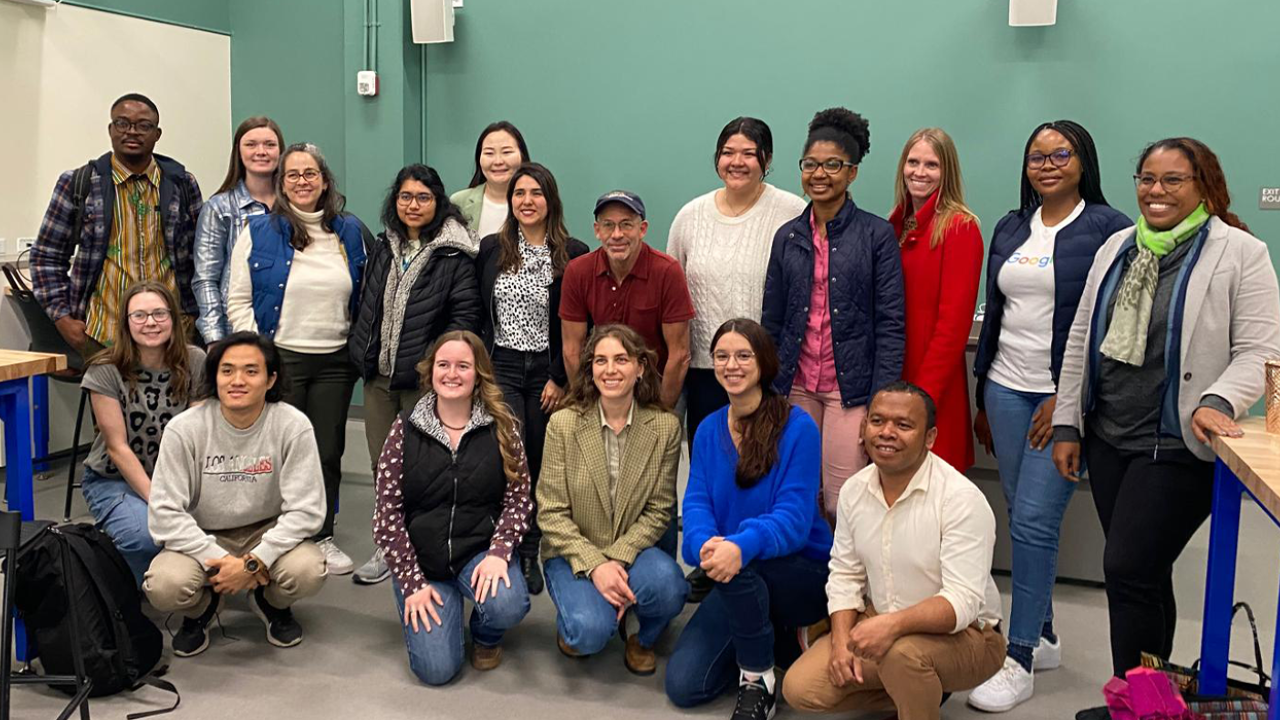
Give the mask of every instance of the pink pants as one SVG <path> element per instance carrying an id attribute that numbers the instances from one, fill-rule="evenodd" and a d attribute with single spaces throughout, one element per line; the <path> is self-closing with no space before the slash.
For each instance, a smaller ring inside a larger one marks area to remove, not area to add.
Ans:
<path id="1" fill-rule="evenodd" d="M 823 508 L 828 520 L 834 524 L 840 489 L 850 477 L 866 466 L 868 461 L 861 439 L 861 423 L 866 414 L 866 405 L 850 408 L 843 408 L 839 391 L 825 392 L 809 392 L 797 386 L 793 386 L 789 399 L 792 404 L 806 411 L 816 423 L 822 438 L 822 488 Z"/>

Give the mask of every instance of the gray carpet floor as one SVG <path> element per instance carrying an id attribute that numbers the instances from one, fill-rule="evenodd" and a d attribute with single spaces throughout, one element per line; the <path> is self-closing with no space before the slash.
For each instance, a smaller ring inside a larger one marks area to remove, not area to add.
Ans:
<path id="1" fill-rule="evenodd" d="M 665 658 L 693 606 L 672 625 L 660 643 L 658 674 L 647 678 L 633 677 L 622 665 L 622 643 L 615 640 L 597 657 L 578 661 L 563 657 L 556 649 L 554 608 L 546 593 L 533 598 L 533 609 L 522 625 L 508 634 L 501 667 L 483 674 L 468 667 L 448 686 L 433 689 L 419 685 L 410 673 L 389 583 L 368 587 L 354 585 L 348 577 L 331 577 L 319 596 L 296 606 L 295 612 L 306 633 L 304 643 L 292 649 L 278 649 L 266 644 L 262 625 L 248 610 L 243 597 L 233 599 L 221 614 L 225 637 L 215 627 L 211 649 L 192 659 L 171 658 L 170 678 L 182 691 L 182 705 L 173 717 L 194 720 L 234 718 L 318 719 L 323 718 L 468 718 L 472 719 L 543 718 L 562 720 L 696 716 L 727 718 L 732 712 L 731 696 L 694 711 L 681 711 L 668 703 L 661 689 Z M 1064 667 L 1037 675 L 1034 698 L 1003 717 L 1010 719 L 1071 718 L 1079 708 L 1101 704 L 1101 687 L 1110 674 L 1105 593 L 1093 588 L 1059 584 L 1055 597 L 1057 627 L 1064 644 Z M 1280 532 L 1259 509 L 1245 503 L 1236 596 L 1250 602 L 1258 614 L 1264 657 L 1269 665 L 1276 620 Z M 1180 621 L 1174 660 L 1189 664 L 1198 654 L 1208 534 L 1205 524 L 1176 567 Z M 370 477 L 348 474 L 344 482 L 337 540 L 360 564 L 372 549 L 368 520 L 373 502 Z M 125 714 L 163 707 L 172 697 L 152 688 L 91 701 L 94 718 L 124 718 Z M 23 687 L 14 689 L 13 718 L 54 718 L 64 701 L 63 696 L 43 688 Z M 60 517 L 65 470 L 37 482 L 37 508 L 40 518 Z M 967 707 L 960 693 L 941 709 L 944 719 L 987 717 Z M 1248 660 L 1247 622 L 1235 629 L 1233 657 Z M 73 512 L 80 520 L 88 517 L 82 498 L 77 497 Z M 998 579 L 1008 611 L 1009 578 Z M 783 705 L 778 712 L 787 717 L 800 717 Z"/>

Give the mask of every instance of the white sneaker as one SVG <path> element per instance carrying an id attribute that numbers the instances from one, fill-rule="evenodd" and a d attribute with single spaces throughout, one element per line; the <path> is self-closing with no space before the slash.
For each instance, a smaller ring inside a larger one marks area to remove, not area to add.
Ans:
<path id="1" fill-rule="evenodd" d="M 1028 672 L 1015 660 L 1006 657 L 1003 667 L 993 676 L 970 693 L 967 701 L 970 706 L 985 712 L 1006 712 L 1032 697 L 1034 685 L 1034 675 Z"/>
<path id="2" fill-rule="evenodd" d="M 332 536 L 321 540 L 316 543 L 325 557 L 329 575 L 343 575 L 352 573 L 354 569 L 354 561 L 336 545 Z"/>
<path id="3" fill-rule="evenodd" d="M 1057 669 L 1061 664 L 1061 637 L 1059 636 L 1056 642 L 1051 644 L 1042 636 L 1033 651 L 1033 671 Z"/>
<path id="4" fill-rule="evenodd" d="M 354 573 L 353 580 L 356 584 L 370 585 L 379 583 L 389 578 L 391 574 L 389 567 L 385 560 L 384 551 L 378 547 L 371 558 Z"/>

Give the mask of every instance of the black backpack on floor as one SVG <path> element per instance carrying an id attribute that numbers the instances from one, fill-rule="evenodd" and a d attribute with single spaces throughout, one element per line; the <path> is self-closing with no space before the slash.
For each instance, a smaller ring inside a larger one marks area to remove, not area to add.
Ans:
<path id="1" fill-rule="evenodd" d="M 22 545 L 17 555 L 15 604 L 25 624 L 28 636 L 28 657 L 38 657 L 46 675 L 75 675 L 72 617 L 77 621 L 85 673 L 92 681 L 91 697 L 104 696 L 149 685 L 178 694 L 174 685 L 157 677 L 168 668 L 158 667 L 164 643 L 160 630 L 141 611 L 141 597 L 133 574 L 109 536 L 90 524 L 47 525 Z M 129 715 L 135 719 L 168 711 L 173 709 Z M 70 693 L 74 688 L 57 688 Z"/>

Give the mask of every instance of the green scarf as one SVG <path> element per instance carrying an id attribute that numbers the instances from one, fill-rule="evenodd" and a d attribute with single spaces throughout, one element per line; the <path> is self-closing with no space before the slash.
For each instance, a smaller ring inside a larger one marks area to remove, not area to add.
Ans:
<path id="1" fill-rule="evenodd" d="M 1139 219 L 1136 234 L 1137 256 L 1126 270 L 1120 284 L 1107 334 L 1100 348 L 1101 354 L 1116 361 L 1139 367 L 1143 364 L 1154 296 L 1159 279 L 1159 260 L 1180 244 L 1195 235 L 1211 217 L 1202 202 L 1195 210 L 1172 229 L 1160 231 L 1151 228 L 1143 217 Z"/>

